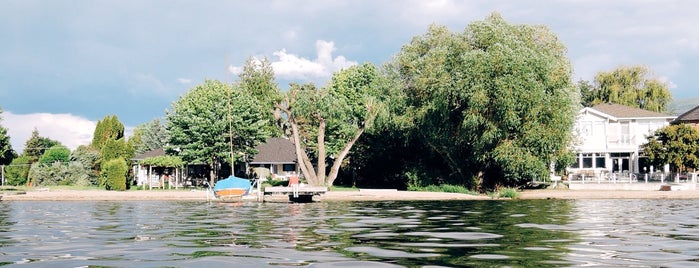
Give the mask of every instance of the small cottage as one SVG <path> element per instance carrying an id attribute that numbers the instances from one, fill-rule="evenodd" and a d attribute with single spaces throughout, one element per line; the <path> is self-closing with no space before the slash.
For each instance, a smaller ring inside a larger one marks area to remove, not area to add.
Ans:
<path id="1" fill-rule="evenodd" d="M 252 160 L 250 164 L 256 177 L 261 178 L 286 179 L 291 175 L 298 175 L 299 173 L 295 148 L 294 144 L 289 139 L 283 138 L 270 138 L 265 142 L 256 147 L 258 153 Z"/>

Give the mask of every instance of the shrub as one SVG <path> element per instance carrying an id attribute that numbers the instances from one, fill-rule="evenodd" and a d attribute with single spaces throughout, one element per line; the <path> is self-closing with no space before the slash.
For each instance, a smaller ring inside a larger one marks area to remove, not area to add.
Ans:
<path id="1" fill-rule="evenodd" d="M 5 167 L 5 176 L 7 180 L 7 184 L 17 186 L 26 184 L 28 180 L 28 173 L 29 175 L 31 157 L 24 155 L 17 158 L 13 159 L 10 165 Z"/>
<path id="2" fill-rule="evenodd" d="M 443 184 L 441 185 L 430 185 L 423 187 L 418 187 L 414 186 L 409 188 L 409 191 L 416 191 L 437 192 L 444 192 L 455 193 L 470 194 L 477 195 L 478 193 L 468 189 L 466 187 L 459 185 Z"/>
<path id="3" fill-rule="evenodd" d="M 103 186 L 108 190 L 126 191 L 126 175 L 128 171 L 128 166 L 123 158 L 117 158 L 115 159 L 109 160 L 102 165 Z"/>
<path id="4" fill-rule="evenodd" d="M 44 152 L 44 153 L 39 159 L 39 163 L 49 165 L 55 162 L 65 162 L 69 161 L 70 155 L 70 150 L 64 146 L 60 145 L 55 145 Z"/>
<path id="5" fill-rule="evenodd" d="M 508 187 L 504 188 L 501 188 L 497 190 L 497 196 L 500 198 L 509 198 L 514 199 L 518 198 L 519 194 L 519 193 L 516 188 L 513 188 Z"/>

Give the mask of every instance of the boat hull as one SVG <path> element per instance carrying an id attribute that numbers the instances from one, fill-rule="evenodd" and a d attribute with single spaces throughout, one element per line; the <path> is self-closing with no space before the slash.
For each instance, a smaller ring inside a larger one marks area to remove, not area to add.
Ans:
<path id="1" fill-rule="evenodd" d="M 227 196 L 240 196 L 244 195 L 247 191 L 247 189 L 238 189 L 232 188 L 234 189 L 223 189 L 215 191 L 215 195 L 218 197 Z"/>
<path id="2" fill-rule="evenodd" d="M 243 196 L 247 194 L 250 188 L 251 184 L 249 180 L 235 177 L 232 176 L 226 179 L 218 181 L 215 185 L 213 189 L 214 195 L 217 199 L 227 201 L 232 201 L 241 200 Z"/>

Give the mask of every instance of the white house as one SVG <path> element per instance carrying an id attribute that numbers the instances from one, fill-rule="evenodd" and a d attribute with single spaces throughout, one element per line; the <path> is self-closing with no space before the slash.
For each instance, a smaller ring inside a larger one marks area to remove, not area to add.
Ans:
<path id="1" fill-rule="evenodd" d="M 574 129 L 578 138 L 575 148 L 578 153 L 578 160 L 567 170 L 572 174 L 598 177 L 610 173 L 642 173 L 651 172 L 653 168 L 649 165 L 642 153 L 641 145 L 647 142 L 647 136 L 653 133 L 654 131 L 670 124 L 677 117 L 669 115 L 626 106 L 617 104 L 600 104 L 593 107 L 587 107 L 580 110 Z"/>

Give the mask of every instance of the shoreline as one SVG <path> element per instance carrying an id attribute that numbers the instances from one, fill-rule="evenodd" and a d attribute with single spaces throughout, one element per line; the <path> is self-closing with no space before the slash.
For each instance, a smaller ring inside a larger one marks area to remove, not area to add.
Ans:
<path id="1" fill-rule="evenodd" d="M 201 189 L 189 190 L 154 190 L 126 191 L 122 192 L 102 190 L 63 190 L 38 189 L 25 192 L 6 192 L 0 193 L 1 201 L 207 201 L 207 192 Z M 559 199 L 566 200 L 589 199 L 699 199 L 699 190 L 660 191 L 656 190 L 579 190 L 557 189 L 546 189 L 542 190 L 526 190 L 519 192 L 518 200 L 545 199 Z M 329 191 L 320 197 L 318 201 L 420 201 L 477 200 L 510 200 L 507 198 L 494 198 L 484 194 L 478 195 L 438 192 L 414 192 L 408 191 L 362 189 L 358 191 Z"/>

